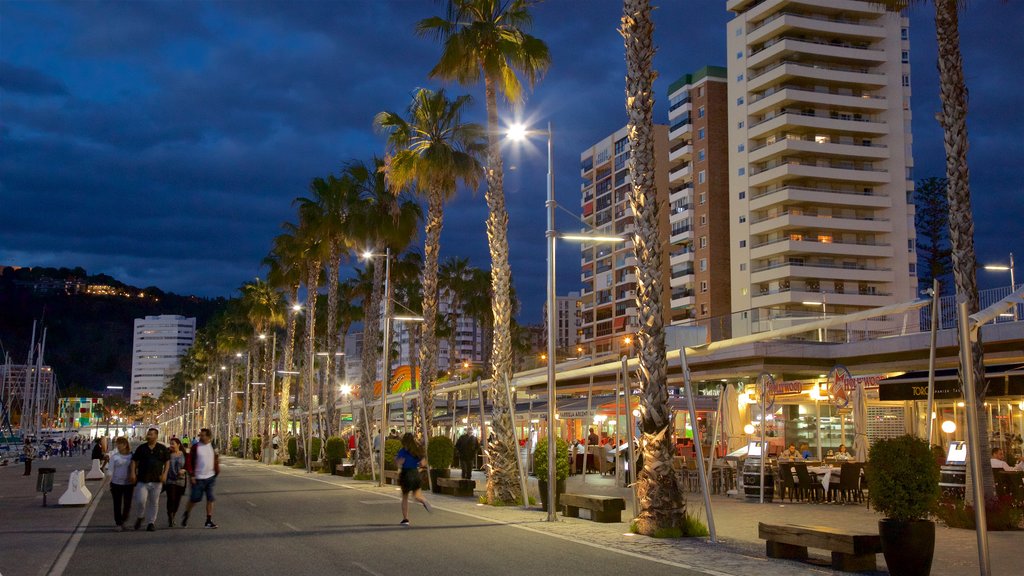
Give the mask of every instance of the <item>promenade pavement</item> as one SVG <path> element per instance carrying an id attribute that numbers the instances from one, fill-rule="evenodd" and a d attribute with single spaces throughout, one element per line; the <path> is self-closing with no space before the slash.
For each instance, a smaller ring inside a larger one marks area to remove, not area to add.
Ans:
<path id="1" fill-rule="evenodd" d="M 413 505 L 413 528 L 397 527 L 399 491 L 393 486 L 380 487 L 368 482 L 226 458 L 218 483 L 217 530 L 202 530 L 202 509 L 196 509 L 190 528 L 167 530 L 162 511 L 157 534 L 113 531 L 109 493 L 92 482 L 88 485 L 99 498 L 92 514 L 89 508 L 41 508 L 41 497 L 34 494 L 35 478 L 22 478 L 20 468 L 0 470 L 0 574 L 7 576 L 46 574 L 136 574 L 139 563 L 170 563 L 174 571 L 234 574 L 260 572 L 369 574 L 532 573 L 747 575 L 769 570 L 790 574 L 834 574 L 828 567 L 764 558 L 764 543 L 756 538 L 757 521 L 826 525 L 865 531 L 875 530 L 878 516 L 862 505 L 758 504 L 723 496 L 712 498 L 720 543 L 714 545 L 702 539 L 656 539 L 630 534 L 627 523 L 600 524 L 584 519 L 565 519 L 549 524 L 540 508 L 490 507 L 470 498 L 430 495 L 436 511 L 431 516 Z M 940 576 L 978 573 L 974 532 L 938 527 L 934 574 Z M 1024 539 L 1021 533 L 990 533 L 994 575 L 1018 574 L 1011 562 Z M 628 496 L 630 490 L 616 487 L 612 479 L 587 475 L 586 486 L 578 475 L 568 479 L 569 491 Z M 87 457 L 49 460 L 60 469 L 51 503 L 63 492 L 70 468 L 88 468 Z M 690 511 L 703 510 L 699 494 L 687 494 Z M 811 550 L 812 557 L 827 561 L 825 552 Z M 879 573 L 884 573 L 884 559 L 878 555 Z M 535 478 L 530 478 L 532 494 L 537 497 Z M 483 476 L 476 472 L 478 485 L 482 494 Z"/>

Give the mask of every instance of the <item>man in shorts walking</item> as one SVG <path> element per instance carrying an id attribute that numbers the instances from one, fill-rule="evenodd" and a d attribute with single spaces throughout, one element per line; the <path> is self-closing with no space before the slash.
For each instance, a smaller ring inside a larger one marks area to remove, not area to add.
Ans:
<path id="1" fill-rule="evenodd" d="M 216 478 L 219 473 L 219 459 L 212 446 L 212 435 L 210 429 L 204 428 L 199 432 L 198 443 L 193 446 L 186 461 L 186 470 L 188 471 L 191 484 L 191 492 L 189 501 L 181 523 L 182 527 L 186 527 L 190 513 L 194 505 L 202 500 L 205 493 L 206 499 L 206 521 L 203 527 L 214 529 L 218 527 L 212 520 L 215 498 L 213 489 Z"/>

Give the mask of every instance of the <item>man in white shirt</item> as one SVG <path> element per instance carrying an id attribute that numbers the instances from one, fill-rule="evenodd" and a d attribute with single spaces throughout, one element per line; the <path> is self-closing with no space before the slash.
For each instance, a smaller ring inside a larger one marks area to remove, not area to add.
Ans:
<path id="1" fill-rule="evenodd" d="M 219 473 L 219 459 L 212 446 L 212 432 L 205 428 L 200 431 L 199 442 L 192 447 L 186 464 L 186 468 L 190 475 L 191 489 L 190 499 L 182 520 L 182 527 L 186 526 L 191 511 L 194 505 L 202 500 L 204 493 L 206 497 L 206 510 L 207 516 L 204 528 L 218 528 L 212 519 L 215 498 L 213 489 L 216 478 Z"/>
<path id="2" fill-rule="evenodd" d="M 992 449 L 991 467 L 996 470 L 1015 471 L 1004 459 L 1004 454 L 1001 448 L 996 447 Z"/>

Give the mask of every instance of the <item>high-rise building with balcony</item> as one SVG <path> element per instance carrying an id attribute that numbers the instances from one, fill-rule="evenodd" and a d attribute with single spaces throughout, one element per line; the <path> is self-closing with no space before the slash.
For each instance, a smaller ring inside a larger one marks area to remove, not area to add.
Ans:
<path id="1" fill-rule="evenodd" d="M 564 296 L 556 296 L 556 309 L 555 344 L 560 358 L 562 354 L 569 356 L 576 356 L 578 351 L 576 349 L 579 338 L 579 334 L 581 327 L 581 305 L 579 292 L 570 292 Z M 547 303 L 545 301 L 542 312 L 544 335 L 544 346 L 546 350 L 548 329 L 547 324 Z"/>
<path id="2" fill-rule="evenodd" d="M 624 336 L 636 334 L 638 323 L 636 300 L 636 261 L 631 240 L 620 243 L 584 243 L 581 247 L 581 279 L 584 286 L 581 295 L 581 345 L 587 348 L 587 353 L 617 352 L 622 349 Z M 631 154 L 625 126 L 581 153 L 582 198 L 581 203 L 583 219 L 591 228 L 584 231 L 605 235 L 629 235 L 635 231 L 634 216 L 627 199 L 630 183 L 627 163 Z M 667 246 L 669 237 L 668 208 L 668 126 L 655 124 L 653 128 L 655 161 L 655 184 L 659 210 L 659 231 L 663 246 Z M 662 284 L 664 288 L 662 299 L 665 324 L 671 321 L 668 254 L 666 250 Z"/>
<path id="3" fill-rule="evenodd" d="M 672 322 L 676 324 L 706 325 L 711 339 L 727 338 L 730 334 L 728 318 L 731 311 L 729 232 L 729 167 L 727 70 L 723 67 L 707 66 L 691 74 L 685 74 L 669 86 L 669 203 L 670 247 L 669 252 Z"/>
<path id="4" fill-rule="evenodd" d="M 777 328 L 811 317 L 844 313 L 914 299 L 916 283 L 911 132 L 908 20 L 898 14 L 888 13 L 871 2 L 856 0 L 728 0 L 726 8 L 736 14 L 727 27 L 728 55 L 732 297 L 734 335 Z"/>
<path id="5" fill-rule="evenodd" d="M 179 369 L 179 361 L 192 345 L 195 338 L 196 319 L 175 315 L 158 315 L 134 320 L 134 327 L 130 402 L 136 403 L 146 396 L 158 398 L 170 379 Z"/>

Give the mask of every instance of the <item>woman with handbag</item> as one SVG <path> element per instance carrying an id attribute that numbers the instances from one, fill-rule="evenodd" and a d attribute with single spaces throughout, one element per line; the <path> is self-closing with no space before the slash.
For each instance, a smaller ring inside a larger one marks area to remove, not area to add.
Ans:
<path id="1" fill-rule="evenodd" d="M 179 507 L 181 499 L 187 484 L 187 475 L 185 467 L 186 459 L 183 446 L 180 440 L 174 437 L 170 441 L 170 456 L 169 467 L 164 488 L 167 495 L 168 527 L 175 527 L 175 516 Z"/>

